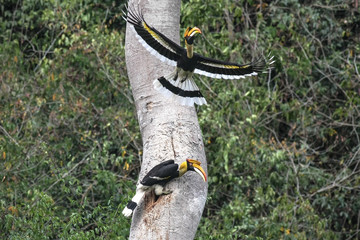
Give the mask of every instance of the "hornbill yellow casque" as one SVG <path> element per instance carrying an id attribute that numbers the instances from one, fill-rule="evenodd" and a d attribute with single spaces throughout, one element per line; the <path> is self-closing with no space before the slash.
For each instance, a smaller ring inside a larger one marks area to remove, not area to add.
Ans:
<path id="1" fill-rule="evenodd" d="M 175 163 L 174 160 L 168 160 L 161 163 L 152 168 L 141 181 L 137 187 L 135 196 L 129 202 L 122 212 L 123 216 L 130 217 L 140 201 L 143 197 L 145 193 L 150 191 L 154 189 L 156 195 L 168 194 L 172 191 L 164 191 L 165 185 L 170 181 L 175 178 L 183 176 L 187 171 L 194 171 L 198 173 L 202 177 L 204 181 L 207 181 L 207 177 L 205 172 L 201 166 L 201 164 L 198 160 L 188 159 L 180 164 L 180 165 Z"/>
<path id="2" fill-rule="evenodd" d="M 155 89 L 167 96 L 175 98 L 183 105 L 187 105 L 191 106 L 195 103 L 199 105 L 208 104 L 196 84 L 192 79 L 193 73 L 204 75 L 212 78 L 231 79 L 238 79 L 256 75 L 261 72 L 266 68 L 271 66 L 273 57 L 269 55 L 267 59 L 261 57 L 254 61 L 243 65 L 224 61 L 217 60 L 205 57 L 193 52 L 193 46 L 194 40 L 198 34 L 202 34 L 201 30 L 196 27 L 188 27 L 184 35 L 186 50 L 174 42 L 154 28 L 147 24 L 141 11 L 135 10 L 134 6 L 129 6 L 124 18 L 135 32 L 138 40 L 149 52 L 164 62 L 176 67 L 174 71 L 170 74 L 156 79 L 153 83 Z"/>

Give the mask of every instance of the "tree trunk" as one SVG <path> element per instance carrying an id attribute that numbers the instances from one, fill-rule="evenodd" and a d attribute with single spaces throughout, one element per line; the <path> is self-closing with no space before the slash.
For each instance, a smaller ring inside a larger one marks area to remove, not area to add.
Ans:
<path id="1" fill-rule="evenodd" d="M 183 106 L 171 99 L 164 97 L 154 89 L 152 83 L 155 79 L 168 74 L 174 69 L 156 58 L 144 49 L 135 37 L 135 33 L 127 26 L 125 54 L 128 74 L 133 93 L 143 142 L 143 160 L 139 179 L 142 179 L 151 168 L 163 161 L 173 159 L 179 164 L 189 158 L 200 160 L 203 168 L 207 173 L 206 160 L 201 131 L 198 122 L 195 108 Z M 172 194 L 160 196 L 157 200 L 153 194 L 146 195 L 135 210 L 132 221 L 130 235 L 130 239 L 161 239 L 182 240 L 193 239 L 205 205 L 207 193 L 207 185 L 195 172 L 190 172 L 166 185 L 166 189 L 172 190 Z M 148 24 L 154 27 L 174 41 L 179 43 L 180 0 L 149 0 L 140 2 L 139 6 Z M 133 4 L 137 8 L 138 2 L 131 1 L 129 5 Z"/>

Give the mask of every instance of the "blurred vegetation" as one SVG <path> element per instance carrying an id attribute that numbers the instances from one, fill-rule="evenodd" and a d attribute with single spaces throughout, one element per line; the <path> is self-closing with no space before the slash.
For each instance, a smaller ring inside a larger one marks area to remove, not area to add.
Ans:
<path id="1" fill-rule="evenodd" d="M 207 56 L 239 62 L 248 62 L 258 55 L 272 52 L 276 60 L 275 66 L 268 75 L 264 74 L 256 78 L 237 81 L 222 81 L 199 77 L 201 88 L 210 105 L 197 108 L 209 166 L 209 195 L 196 239 L 353 239 L 360 238 L 360 56 L 360 31 L 359 0 L 316 1 L 298 0 L 272 1 L 240 0 L 209 1 L 183 0 L 181 26 L 196 25 L 204 31 L 204 37 L 197 40 L 196 51 Z M 124 61 L 124 45 L 125 23 L 120 17 L 126 1 L 37 1 L 0 0 L 0 165 L 0 239 L 127 239 L 131 222 L 121 215 L 121 210 L 134 192 L 141 159 L 142 144 Z"/>

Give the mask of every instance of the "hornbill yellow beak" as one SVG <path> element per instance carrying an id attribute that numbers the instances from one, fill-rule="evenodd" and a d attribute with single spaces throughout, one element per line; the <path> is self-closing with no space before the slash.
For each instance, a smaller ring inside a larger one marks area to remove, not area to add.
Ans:
<path id="1" fill-rule="evenodd" d="M 188 165 L 188 169 L 191 170 L 195 171 L 196 172 L 202 177 L 205 182 L 207 181 L 207 176 L 205 172 L 201 166 L 200 167 L 201 163 L 199 161 L 192 159 L 187 159 Z"/>
<path id="2" fill-rule="evenodd" d="M 188 27 L 185 32 L 184 34 L 184 38 L 196 36 L 194 35 L 198 34 L 202 34 L 201 30 L 197 27 L 191 28 L 192 27 Z"/>

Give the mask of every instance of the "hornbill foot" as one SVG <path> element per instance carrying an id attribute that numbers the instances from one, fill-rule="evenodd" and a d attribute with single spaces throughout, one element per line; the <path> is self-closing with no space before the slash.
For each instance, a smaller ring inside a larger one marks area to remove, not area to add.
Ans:
<path id="1" fill-rule="evenodd" d="M 167 190 L 166 192 L 164 187 L 160 185 L 156 185 L 154 191 L 155 189 L 155 194 L 158 196 L 163 195 L 167 195 L 173 192 L 171 191 L 173 190 Z"/>
<path id="2" fill-rule="evenodd" d="M 162 194 L 163 195 L 167 195 L 172 193 L 174 191 L 170 190 L 164 191 L 163 189 Z"/>

